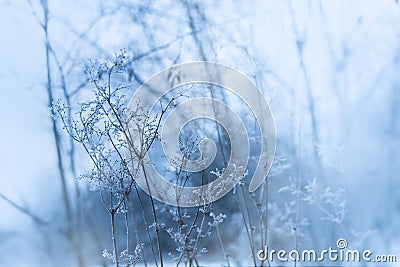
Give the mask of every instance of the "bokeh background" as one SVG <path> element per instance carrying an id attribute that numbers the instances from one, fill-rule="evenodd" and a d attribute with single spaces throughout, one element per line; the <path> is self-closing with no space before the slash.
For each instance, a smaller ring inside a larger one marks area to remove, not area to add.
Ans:
<path id="1" fill-rule="evenodd" d="M 395 254 L 400 261 L 400 7 L 396 0 L 355 1 L 218 1 L 126 1 L 74 1 L 37 0 L 5 1 L 0 2 L 0 126 L 0 266 L 77 266 L 76 249 L 80 250 L 86 266 L 100 266 L 106 263 L 101 252 L 110 246 L 109 221 L 96 193 L 89 190 L 87 183 L 75 178 L 88 170 L 88 161 L 77 145 L 70 142 L 59 124 L 54 125 L 49 106 L 53 99 L 63 98 L 77 104 L 91 87 L 84 70 L 90 59 L 111 60 L 116 52 L 124 48 L 131 54 L 130 68 L 125 78 L 135 88 L 153 74 L 173 64 L 196 60 L 216 61 L 241 70 L 261 88 L 269 102 L 275 118 L 277 133 L 277 155 L 268 182 L 268 246 L 278 249 L 295 247 L 320 250 L 335 246 L 337 238 L 345 238 L 352 249 L 369 249 L 378 254 Z M 247 262 L 250 253 L 243 246 L 245 235 L 236 209 L 226 204 L 227 220 L 221 225 L 232 258 L 237 262 Z M 61 233 L 69 227 L 67 210 L 81 222 L 82 239 L 77 247 Z M 63 169 L 61 178 L 60 161 Z"/>

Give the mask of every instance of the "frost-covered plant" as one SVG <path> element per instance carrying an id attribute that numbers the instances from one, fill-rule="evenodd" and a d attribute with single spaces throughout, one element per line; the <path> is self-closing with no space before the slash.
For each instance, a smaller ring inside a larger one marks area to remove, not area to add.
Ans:
<path id="1" fill-rule="evenodd" d="M 141 259 L 143 245 L 138 244 L 133 252 L 133 254 L 129 254 L 127 249 L 121 252 L 118 258 L 119 259 L 119 263 L 126 267 L 133 267 L 137 265 L 137 264 Z M 115 263 L 116 258 L 113 251 L 111 254 L 106 248 L 103 252 L 103 257 L 112 261 Z"/>
<path id="2" fill-rule="evenodd" d="M 148 245 L 155 263 L 163 265 L 160 231 L 163 227 L 176 245 L 176 250 L 170 255 L 177 265 L 198 265 L 197 258 L 208 250 L 204 247 L 204 239 L 211 236 L 211 232 L 221 224 L 225 218 L 224 214 L 213 214 L 211 205 L 192 209 L 194 213 L 183 210 L 179 207 L 173 208 L 167 207 L 172 217 L 172 221 L 160 224 L 156 212 L 158 208 L 150 195 L 149 199 L 152 217 L 152 222 L 148 221 L 147 215 L 148 211 L 145 206 L 143 198 L 135 181 L 135 177 L 140 172 L 146 172 L 142 164 L 145 156 L 156 140 L 159 140 L 159 129 L 162 118 L 166 111 L 175 105 L 175 100 L 184 95 L 178 92 L 169 103 L 162 103 L 160 113 L 154 115 L 147 112 L 138 103 L 135 110 L 128 110 L 127 105 L 127 100 L 124 94 L 130 87 L 121 82 L 114 81 L 114 77 L 122 75 L 128 56 L 127 51 L 123 50 L 117 54 L 112 62 L 91 61 L 87 71 L 88 76 L 94 87 L 92 94 L 88 94 L 88 100 L 78 105 L 75 117 L 71 120 L 67 120 L 66 114 L 74 108 L 60 101 L 53 102 L 53 111 L 62 122 L 67 133 L 77 142 L 81 144 L 92 163 L 92 169 L 79 177 L 89 182 L 91 190 L 97 191 L 110 217 L 113 252 L 103 251 L 103 257 L 112 260 L 115 266 L 134 266 L 140 259 L 147 264 L 144 250 Z M 117 215 L 125 219 L 126 247 L 121 251 L 118 241 Z M 130 238 L 128 213 L 132 215 L 137 243 L 136 249 L 130 250 Z M 182 150 L 184 156 L 181 163 L 182 168 L 184 163 L 184 158 L 188 158 L 198 144 L 197 139 L 192 139 L 190 145 Z M 182 181 L 184 186 L 191 175 L 180 168 L 176 169 L 177 184 Z M 138 222 L 138 216 L 142 217 L 145 233 L 142 232 Z M 139 143 L 132 140 L 133 132 L 141 137 Z M 132 198 L 136 198 L 141 210 L 136 209 Z M 211 190 L 221 190 L 224 186 L 223 182 Z M 235 172 L 228 179 L 243 179 L 237 176 Z M 156 240 L 154 244 L 153 238 L 154 234 Z M 154 230 L 153 234 L 149 232 Z"/>
<path id="3" fill-rule="evenodd" d="M 179 207 L 175 208 L 169 210 L 173 221 L 176 223 L 176 226 L 165 229 L 177 246 L 175 250 L 177 252 L 170 252 L 169 254 L 173 261 L 178 265 L 182 263 L 186 266 L 199 266 L 198 259 L 199 256 L 207 252 L 207 248 L 203 246 L 203 240 L 208 237 L 211 237 L 212 232 L 218 225 L 222 223 L 226 216 L 223 214 L 215 215 L 212 211 L 210 204 L 197 210 L 191 222 L 191 215 L 185 210 L 182 211 Z"/>
<path id="4" fill-rule="evenodd" d="M 345 192 L 343 188 L 340 188 L 334 191 L 333 191 L 331 187 L 327 186 L 320 190 L 316 177 L 313 180 L 309 181 L 304 187 L 304 192 L 302 195 L 302 200 L 310 204 L 316 205 L 324 214 L 321 220 L 328 220 L 339 224 L 342 223 L 347 211 L 346 205 Z"/>
<path id="5" fill-rule="evenodd" d="M 193 208 L 183 208 L 179 206 L 173 207 L 166 205 L 162 208 L 169 213 L 171 220 L 160 225 L 167 233 L 175 245 L 174 251 L 170 251 L 169 255 L 171 259 L 177 266 L 181 265 L 188 266 L 199 266 L 198 258 L 203 254 L 207 253 L 208 251 L 204 243 L 204 239 L 213 237 L 214 231 L 218 235 L 217 227 L 224 221 L 227 215 L 220 213 L 217 216 L 213 211 L 213 204 L 208 204 Z M 181 139 L 179 140 L 182 156 L 187 159 L 191 158 L 199 144 L 198 137 L 191 136 L 186 143 Z M 175 173 L 175 182 L 181 186 L 190 185 L 193 173 L 182 170 L 186 160 L 182 159 Z M 219 178 L 222 176 L 223 170 L 210 171 Z M 215 187 L 219 191 L 222 184 Z M 207 191 L 210 196 L 213 188 Z M 180 198 L 180 192 L 176 192 L 177 197 Z M 204 180 L 204 174 L 200 179 Z"/>
<path id="6" fill-rule="evenodd" d="M 293 239 L 295 250 L 299 247 L 304 240 L 310 240 L 312 233 L 308 227 L 312 225 L 312 218 L 304 217 L 305 204 L 311 208 L 319 210 L 322 214 L 321 220 L 326 220 L 332 222 L 338 226 L 342 232 L 344 229 L 342 223 L 347 211 L 345 195 L 344 189 L 340 188 L 334 190 L 329 186 L 321 186 L 316 178 L 307 181 L 303 184 L 300 178 L 289 177 L 287 186 L 280 187 L 278 194 L 289 193 L 285 196 L 290 198 L 281 204 L 274 202 L 268 204 L 268 211 L 270 215 L 269 222 L 271 232 L 275 234 L 282 243 L 283 238 L 288 238 L 289 244 Z M 316 240 L 311 240 L 311 242 L 316 242 Z"/>
<path id="7" fill-rule="evenodd" d="M 67 110 L 72 108 L 60 101 L 54 103 L 52 108 L 62 122 L 67 133 L 76 141 L 81 144 L 91 161 L 93 166 L 91 171 L 80 177 L 90 182 L 91 189 L 99 192 L 101 199 L 111 218 L 111 227 L 113 247 L 113 260 L 117 267 L 124 260 L 120 257 L 130 258 L 128 243 L 125 252 L 119 255 L 117 247 L 117 241 L 115 217 L 117 213 L 126 213 L 129 207 L 133 209 L 130 194 L 136 193 L 142 209 L 144 209 L 134 177 L 141 171 L 141 162 L 153 143 L 157 139 L 161 118 L 173 103 L 169 102 L 164 106 L 159 114 L 152 115 L 144 111 L 138 104 L 135 110 L 128 110 L 126 97 L 123 93 L 129 86 L 113 81 L 114 75 L 119 75 L 123 72 L 128 56 L 127 51 L 123 50 L 117 54 L 112 62 L 91 61 L 87 71 L 89 79 L 94 86 L 93 93 L 88 101 L 80 104 L 75 117 L 71 122 L 66 119 Z M 158 226 L 156 227 L 156 236 L 160 262 L 162 263 L 162 256 Z M 153 221 L 157 225 L 157 218 L 153 201 L 151 201 Z M 141 136 L 139 143 L 134 143 L 132 139 L 133 132 Z M 127 232 L 127 240 L 129 231 L 128 217 L 125 216 Z M 143 211 L 142 213 L 144 222 L 147 224 Z M 157 261 L 153 248 L 152 248 L 155 261 Z M 138 242 L 140 233 L 136 232 Z M 142 250 L 138 251 L 143 254 Z"/>
<path id="8" fill-rule="evenodd" d="M 289 178 L 289 185 L 281 188 L 278 192 L 282 192 L 289 191 L 292 195 L 299 196 L 299 199 L 304 202 L 311 205 L 315 205 L 324 215 L 321 219 L 324 220 L 328 220 L 340 224 L 342 222 L 347 211 L 346 205 L 345 192 L 343 188 L 338 188 L 337 190 L 333 190 L 330 186 L 326 186 L 321 189 L 319 185 L 316 178 L 308 181 L 307 184 L 302 187 L 299 187 L 294 178 Z"/>

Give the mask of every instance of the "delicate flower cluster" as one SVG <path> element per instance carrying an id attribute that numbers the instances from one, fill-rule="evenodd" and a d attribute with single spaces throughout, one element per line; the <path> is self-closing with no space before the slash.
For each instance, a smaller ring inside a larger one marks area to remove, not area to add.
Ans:
<path id="1" fill-rule="evenodd" d="M 129 254 L 127 249 L 121 252 L 118 258 L 119 264 L 123 264 L 123 266 L 128 267 L 133 267 L 137 265 L 141 259 L 142 250 L 143 248 L 143 244 L 138 244 L 135 249 L 133 254 Z M 104 248 L 103 253 L 103 257 L 114 262 L 115 264 L 115 260 L 116 258 L 114 252 L 112 253 L 108 252 L 108 250 Z"/>
<path id="2" fill-rule="evenodd" d="M 186 210 L 182 211 L 180 208 L 171 209 L 170 212 L 172 219 L 178 226 L 165 229 L 173 241 L 177 244 L 176 251 L 177 253 L 170 252 L 169 254 L 172 260 L 177 263 L 191 264 L 196 261 L 199 256 L 207 252 L 207 250 L 202 244 L 204 239 L 211 236 L 213 229 L 223 222 L 226 217 L 224 214 L 215 215 L 210 204 L 199 209 L 195 215 L 191 223 L 187 223 L 192 217 Z M 201 221 L 197 224 L 198 219 Z"/>

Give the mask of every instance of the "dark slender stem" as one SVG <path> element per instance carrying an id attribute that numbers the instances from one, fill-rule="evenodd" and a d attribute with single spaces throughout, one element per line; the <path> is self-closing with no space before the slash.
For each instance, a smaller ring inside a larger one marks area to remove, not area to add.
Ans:
<path id="1" fill-rule="evenodd" d="M 151 190 L 149 184 L 147 174 L 144 165 L 143 161 L 141 161 L 142 169 L 145 179 L 147 188 L 150 195 L 149 197 L 151 202 L 152 213 L 154 222 L 155 224 L 155 228 L 157 243 L 159 254 L 160 261 L 161 267 L 163 267 L 163 261 L 161 245 L 159 233 L 159 228 L 156 211 L 155 208 L 154 200 L 152 196 Z"/>
<path id="2" fill-rule="evenodd" d="M 119 263 L 117 247 L 117 243 L 115 231 L 115 211 L 112 211 L 111 214 L 111 226 L 112 234 L 113 248 L 114 254 L 115 266 L 118 267 L 119 267 Z"/>

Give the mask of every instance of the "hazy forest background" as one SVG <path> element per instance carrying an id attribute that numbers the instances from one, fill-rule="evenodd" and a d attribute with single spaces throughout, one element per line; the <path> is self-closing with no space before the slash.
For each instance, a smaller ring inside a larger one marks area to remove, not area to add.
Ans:
<path id="1" fill-rule="evenodd" d="M 60 120 L 54 117 L 50 107 L 58 98 L 72 106 L 87 100 L 88 94 L 94 87 L 86 73 L 95 61 L 114 62 L 116 55 L 127 55 L 124 72 L 117 78 L 131 86 L 131 93 L 153 74 L 174 64 L 201 60 L 214 61 L 231 66 L 245 73 L 265 94 L 275 118 L 277 137 L 277 150 L 274 164 L 264 188 L 266 211 L 266 242 L 270 248 L 322 250 L 335 245 L 338 238 L 345 238 L 352 249 L 371 249 L 376 254 L 396 254 L 400 259 L 400 152 L 400 7 L 395 0 L 357 1 L 195 1 L 189 0 L 167 1 L 108 1 L 0 0 L 0 7 L 0 123 L 0 266 L 111 266 L 114 259 L 109 216 L 97 192 L 86 179 L 77 179 L 91 169 L 89 158 L 82 147 L 67 135 Z M 232 192 L 214 205 L 216 211 L 208 222 L 216 229 L 202 243 L 197 260 L 201 264 L 253 264 L 252 255 L 258 248 L 249 239 L 251 216 L 257 216 L 256 209 L 247 217 L 243 217 L 243 203 L 250 202 L 252 196 L 244 196 L 240 205 Z M 177 263 L 174 253 L 180 245 L 166 228 L 159 226 L 164 265 Z M 152 267 L 152 258 L 161 263 L 157 237 L 150 231 L 153 246 L 145 242 L 145 252 L 138 257 L 143 264 L 143 255 Z M 117 235 L 121 235 L 118 245 L 122 253 L 124 245 L 124 212 L 118 214 Z M 160 220 L 168 224 L 174 211 L 159 205 L 157 210 Z M 129 253 L 135 255 L 136 241 L 128 241 Z M 144 211 L 149 223 L 148 228 L 154 227 L 149 209 Z M 213 218 L 221 213 L 224 218 Z"/>

